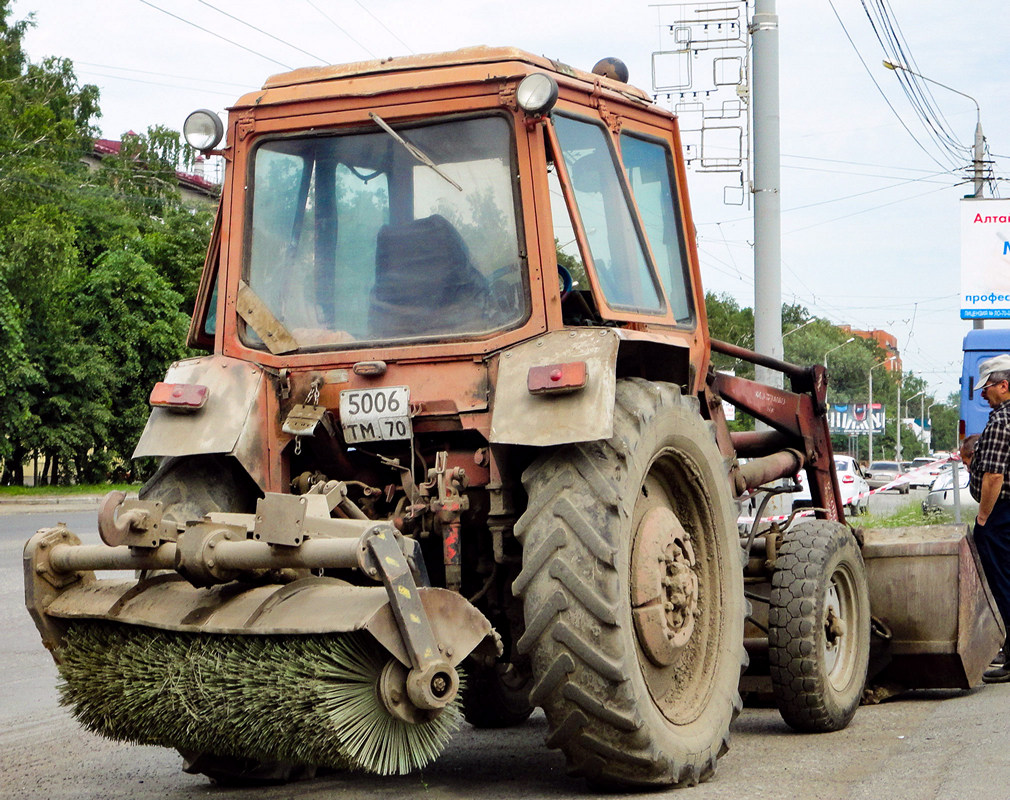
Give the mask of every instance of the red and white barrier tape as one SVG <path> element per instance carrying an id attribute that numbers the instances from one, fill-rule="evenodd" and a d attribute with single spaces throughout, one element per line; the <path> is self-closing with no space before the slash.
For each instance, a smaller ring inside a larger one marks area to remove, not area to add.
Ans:
<path id="1" fill-rule="evenodd" d="M 866 497 L 895 488 L 910 482 L 911 478 L 940 465 L 956 460 L 960 463 L 960 460 L 948 457 L 929 463 L 909 472 L 901 474 L 898 478 L 883 486 L 855 495 L 853 502 L 857 502 Z M 761 517 L 761 522 L 775 522 L 787 520 L 792 514 Z M 796 511 L 795 517 L 801 517 L 811 516 L 816 512 L 812 509 Z M 738 518 L 738 524 L 750 524 L 754 523 L 754 517 L 741 517 Z"/>

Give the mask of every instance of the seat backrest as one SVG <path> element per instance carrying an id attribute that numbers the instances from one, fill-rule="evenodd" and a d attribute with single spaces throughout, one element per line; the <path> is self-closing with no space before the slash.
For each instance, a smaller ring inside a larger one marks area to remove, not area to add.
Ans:
<path id="1" fill-rule="evenodd" d="M 436 214 L 400 225 L 385 225 L 380 230 L 377 237 L 375 282 L 371 294 L 369 314 L 372 334 L 380 336 L 422 335 L 429 332 L 455 329 L 441 321 L 437 312 L 443 312 L 462 303 L 473 304 L 480 301 L 486 289 L 486 280 L 472 267 L 465 243 L 455 227 L 441 215 Z"/>

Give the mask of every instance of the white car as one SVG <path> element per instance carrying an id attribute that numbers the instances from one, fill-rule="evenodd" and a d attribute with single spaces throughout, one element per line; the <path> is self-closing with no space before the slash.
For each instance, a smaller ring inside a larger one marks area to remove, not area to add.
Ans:
<path id="1" fill-rule="evenodd" d="M 852 457 L 844 455 L 835 455 L 834 460 L 843 505 L 847 513 L 854 515 L 866 513 L 868 508 L 870 488 L 859 466 Z M 797 477 L 802 489 L 793 495 L 793 508 L 806 507 L 811 506 L 811 495 L 807 485 L 805 472 L 801 471 Z"/>
<path id="2" fill-rule="evenodd" d="M 923 511 L 926 515 L 943 510 L 949 511 L 954 509 L 954 477 L 952 469 L 945 469 L 935 480 L 926 498 L 922 504 Z M 968 488 L 970 475 L 963 465 L 959 464 L 958 472 L 959 494 L 962 512 L 969 518 L 978 510 L 978 503 L 971 496 Z"/>

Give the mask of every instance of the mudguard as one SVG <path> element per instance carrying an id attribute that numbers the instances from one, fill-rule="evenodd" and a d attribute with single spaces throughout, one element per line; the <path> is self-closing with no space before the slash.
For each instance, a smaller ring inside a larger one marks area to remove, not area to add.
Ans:
<path id="1" fill-rule="evenodd" d="M 616 389 L 616 367 L 619 345 L 618 333 L 610 329 L 593 329 L 555 331 L 505 350 L 497 356 L 497 379 L 492 412 L 490 439 L 492 443 L 545 446 L 596 440 L 611 437 L 613 430 L 614 401 Z M 584 361 L 586 368 L 585 387 L 566 393 L 533 393 L 527 384 L 531 368 L 565 364 Z"/>
<path id="2" fill-rule="evenodd" d="M 234 456 L 257 484 L 262 487 L 266 485 L 268 469 L 266 438 L 263 434 L 266 399 L 269 383 L 262 369 L 255 364 L 219 355 L 213 355 L 175 362 L 165 376 L 165 383 L 199 384 L 208 387 L 207 401 L 202 408 L 181 413 L 162 408 L 153 408 L 143 433 L 133 454 L 133 458 L 152 456 L 159 457 L 204 454 L 224 454 Z"/>

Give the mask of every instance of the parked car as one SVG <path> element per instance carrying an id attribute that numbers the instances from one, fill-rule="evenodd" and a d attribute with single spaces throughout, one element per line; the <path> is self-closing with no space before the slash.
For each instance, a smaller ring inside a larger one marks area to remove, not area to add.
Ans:
<path id="1" fill-rule="evenodd" d="M 865 473 L 867 482 L 871 488 L 879 488 L 891 483 L 906 472 L 897 461 L 873 461 Z M 905 482 L 891 488 L 897 489 L 902 494 L 908 494 L 910 490 L 909 484 Z"/>
<path id="2" fill-rule="evenodd" d="M 909 472 L 914 473 L 909 476 L 909 487 L 914 488 L 921 487 L 930 488 L 935 481 L 945 463 L 942 457 L 916 457 L 910 464 Z"/>
<path id="3" fill-rule="evenodd" d="M 949 511 L 954 508 L 954 476 L 953 469 L 947 468 L 936 479 L 922 504 L 923 512 L 928 515 L 942 510 Z M 959 463 L 958 473 L 959 495 L 962 512 L 968 519 L 977 512 L 978 504 L 971 496 L 968 489 L 969 481 L 969 472 Z"/>
<path id="4" fill-rule="evenodd" d="M 853 515 L 866 513 L 868 508 L 870 488 L 860 466 L 852 457 L 843 455 L 835 455 L 835 464 L 842 500 L 846 513 Z M 798 476 L 798 481 L 801 487 L 800 491 L 795 493 L 793 497 L 793 508 L 807 507 L 811 506 L 811 497 L 805 474 L 801 472 Z"/>

